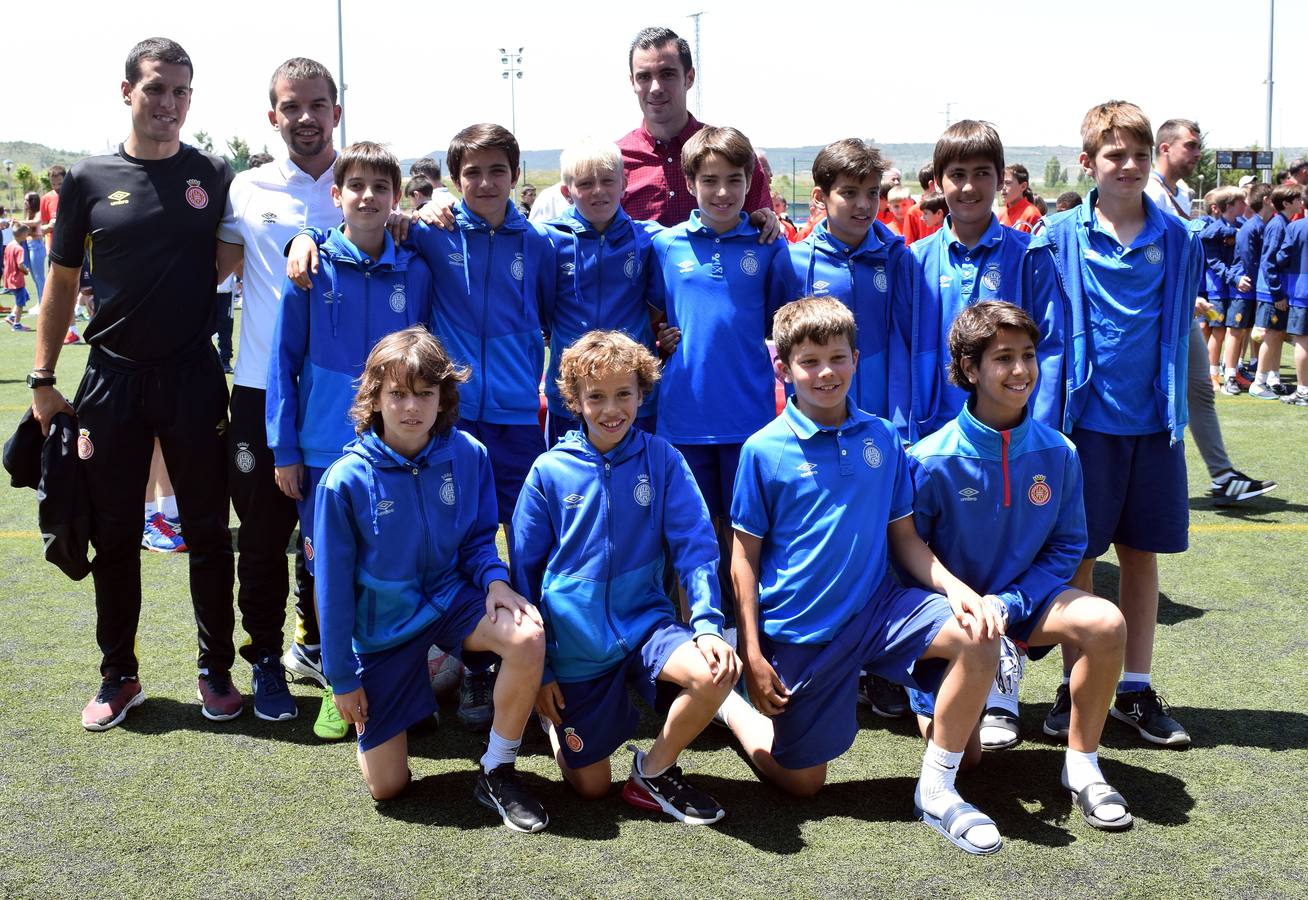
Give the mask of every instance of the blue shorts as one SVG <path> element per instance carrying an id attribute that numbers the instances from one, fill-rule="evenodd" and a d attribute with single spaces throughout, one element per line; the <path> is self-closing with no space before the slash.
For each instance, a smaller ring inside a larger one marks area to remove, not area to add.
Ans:
<path id="1" fill-rule="evenodd" d="M 314 512 L 316 489 L 326 469 L 305 465 L 304 470 L 304 479 L 305 483 L 302 487 L 303 500 L 296 501 L 305 568 L 310 576 L 314 576 Z"/>
<path id="2" fill-rule="evenodd" d="M 27 304 L 29 300 L 29 292 L 25 286 L 23 287 L 12 289 L 13 301 L 13 306 L 20 308 L 24 308 Z"/>
<path id="3" fill-rule="evenodd" d="M 567 415 L 559 415 L 550 410 L 547 415 L 545 438 L 546 446 L 552 448 L 567 432 L 581 428 L 581 422 L 578 418 Z M 652 435 L 655 431 L 656 416 L 643 416 L 636 419 L 633 426 Z"/>
<path id="4" fill-rule="evenodd" d="M 693 631 L 687 626 L 670 619 L 656 627 L 614 668 L 595 678 L 579 682 L 559 683 L 566 705 L 560 712 L 562 724 L 558 737 L 565 764 L 572 769 L 584 767 L 609 757 L 635 732 L 640 714 L 627 688 L 634 688 L 647 705 L 656 706 L 656 680 L 672 654 L 693 638 Z"/>
<path id="5" fill-rule="evenodd" d="M 1277 310 L 1273 302 L 1258 301 L 1255 320 L 1256 325 L 1267 330 L 1284 331 L 1288 312 Z"/>
<path id="6" fill-rule="evenodd" d="M 1290 306 L 1287 316 L 1285 330 L 1287 334 L 1298 336 L 1308 335 L 1308 308 L 1295 306 Z"/>
<path id="7" fill-rule="evenodd" d="M 1188 548 L 1188 514 L 1189 510 L 1184 443 L 1171 444 L 1168 431 L 1136 436 L 1110 435 L 1074 427 L 1071 438 L 1077 449 L 1083 471 L 1085 506 L 1088 542 L 1083 558 L 1091 560 L 1102 555 L 1111 544 L 1119 543 L 1143 552 L 1180 553 Z"/>
<path id="8" fill-rule="evenodd" d="M 536 458 L 547 449 L 540 428 L 536 425 L 499 424 L 467 420 L 459 420 L 458 428 L 479 440 L 487 449 L 495 482 L 498 511 L 497 521 L 503 524 L 510 522 L 520 492 L 529 471 Z"/>
<path id="9" fill-rule="evenodd" d="M 1256 301 L 1252 298 L 1242 298 L 1236 297 L 1226 302 L 1224 326 L 1229 328 L 1246 329 L 1252 326 L 1254 320 Z"/>
<path id="10" fill-rule="evenodd" d="M 773 759 L 785 769 L 802 769 L 825 763 L 841 755 L 851 746 L 858 731 L 857 708 L 860 671 L 864 669 L 887 680 L 926 691 L 935 691 L 942 680 L 947 660 L 921 658 L 953 613 L 944 596 L 915 588 L 902 588 L 888 575 L 866 605 L 828 644 L 790 644 L 773 641 L 764 634 L 760 635 L 761 650 L 791 693 L 783 712 L 774 717 Z"/>
<path id="11" fill-rule="evenodd" d="M 432 715 L 437 707 L 427 663 L 429 649 L 434 643 L 449 654 L 464 658 L 463 642 L 476 628 L 485 613 L 485 595 L 481 591 L 468 584 L 457 594 L 444 614 L 412 639 L 398 646 L 377 652 L 358 654 L 358 673 L 368 700 L 369 720 L 358 738 L 359 749 L 370 750 Z M 492 654 L 476 653 L 467 656 L 488 657 Z"/>
<path id="12" fill-rule="evenodd" d="M 695 479 L 712 519 L 720 519 L 730 514 L 734 492 L 734 482 L 739 461 L 742 443 L 728 444 L 678 444 L 674 445 L 683 456 Z"/>

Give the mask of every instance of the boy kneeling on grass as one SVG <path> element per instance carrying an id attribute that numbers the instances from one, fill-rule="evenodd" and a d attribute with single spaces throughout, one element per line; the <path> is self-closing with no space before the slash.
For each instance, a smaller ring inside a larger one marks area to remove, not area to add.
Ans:
<path id="1" fill-rule="evenodd" d="M 725 815 L 715 799 L 685 781 L 676 758 L 712 719 L 739 676 L 739 659 L 722 637 L 717 541 L 706 504 L 681 453 L 665 440 L 633 427 L 642 403 L 659 378 L 658 363 L 649 350 L 620 331 L 590 331 L 561 354 L 557 387 L 569 411 L 583 422 L 533 463 L 513 514 L 514 585 L 523 595 L 537 601 L 547 629 L 547 662 L 536 705 L 565 779 L 586 799 L 602 799 L 611 789 L 610 755 L 634 732 L 639 715 L 627 692 L 629 684 L 654 706 L 657 680 L 680 686 L 656 740 L 647 752 L 636 750 L 622 799 L 637 807 L 666 813 L 687 824 L 712 824 Z M 689 625 L 680 623 L 662 585 L 664 544 L 668 547 L 691 610 Z"/>
<path id="2" fill-rule="evenodd" d="M 1001 604 L 1006 636 L 1037 660 L 1059 644 L 1081 651 L 1070 675 L 1071 721 L 1062 779 L 1086 821 L 1099 830 L 1123 830 L 1133 823 L 1124 798 L 1105 782 L 1098 766 L 1098 745 L 1123 659 L 1126 626 L 1121 612 L 1110 602 L 1070 585 L 1087 545 L 1081 468 L 1074 446 L 1064 435 L 1032 419 L 1028 404 L 1039 374 L 1035 351 L 1040 331 L 1027 313 L 1006 302 L 984 301 L 962 311 L 949 329 L 950 380 L 971 395 L 957 418 L 911 448 L 908 454 L 915 484 L 914 521 L 919 535 L 950 571 Z M 931 739 L 936 694 L 910 689 L 909 696 L 924 737 Z M 963 766 L 976 765 L 982 755 L 978 728 L 969 741 Z"/>
<path id="3" fill-rule="evenodd" d="M 369 354 L 351 413 L 359 436 L 325 472 L 316 491 L 314 537 L 323 662 L 341 718 L 357 727 L 359 768 L 374 799 L 395 798 L 410 782 L 406 728 L 431 716 L 436 707 L 427 669 L 428 649 L 434 644 L 451 654 L 496 654 L 503 660 L 494 692 L 494 721 L 474 794 L 479 802 L 498 813 L 509 829 L 534 833 L 548 825 L 547 813 L 521 782 L 513 766 L 540 680 L 544 655 L 544 634 L 538 610 L 509 587 L 507 569 L 496 550 L 497 509 L 494 483 L 485 447 L 457 428 L 459 385 L 469 377 L 423 327 L 412 327 L 383 338 Z"/>

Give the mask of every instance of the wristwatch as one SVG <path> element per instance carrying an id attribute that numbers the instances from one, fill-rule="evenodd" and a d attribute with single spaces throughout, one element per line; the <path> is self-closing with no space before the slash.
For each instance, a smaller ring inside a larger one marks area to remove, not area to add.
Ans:
<path id="1" fill-rule="evenodd" d="M 29 388 L 34 389 L 42 387 L 54 386 L 56 383 L 56 379 L 53 373 L 47 374 L 39 374 L 36 372 L 30 372 L 27 377 L 27 384 Z"/>

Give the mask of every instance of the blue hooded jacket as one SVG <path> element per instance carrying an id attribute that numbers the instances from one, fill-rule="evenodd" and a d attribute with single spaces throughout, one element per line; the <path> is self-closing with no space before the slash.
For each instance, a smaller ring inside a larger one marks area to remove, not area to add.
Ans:
<path id="1" fill-rule="evenodd" d="M 1283 276 L 1283 271 L 1278 265 L 1277 257 L 1285 237 L 1289 223 L 1284 214 L 1278 213 L 1265 223 L 1256 282 L 1256 298 L 1258 302 L 1271 303 L 1286 299 L 1286 288 Z"/>
<path id="2" fill-rule="evenodd" d="M 1235 295 L 1243 299 L 1256 299 L 1256 287 L 1265 223 L 1257 213 L 1252 213 L 1236 232 L 1236 257 L 1241 268 L 1241 274 L 1246 275 L 1255 283 L 1249 292 Z"/>
<path id="3" fill-rule="evenodd" d="M 689 601 L 694 635 L 721 634 L 723 621 L 718 584 L 718 545 L 706 506 L 682 455 L 666 441 L 633 427 L 618 446 L 602 456 L 578 429 L 567 433 L 552 449 L 538 457 L 528 475 L 513 516 L 514 588 L 540 608 L 546 626 L 547 658 L 543 682 L 572 682 L 593 679 L 617 666 L 659 623 L 676 619 L 662 584 L 665 542 Z"/>
<path id="4" fill-rule="evenodd" d="M 1308 307 L 1308 219 L 1301 219 L 1290 223 L 1276 255 L 1276 265 L 1281 275 L 1289 305 L 1293 307 Z"/>
<path id="5" fill-rule="evenodd" d="M 403 644 L 439 618 L 466 585 L 485 592 L 494 580 L 508 581 L 508 570 L 497 554 L 495 535 L 498 527 L 493 477 L 484 445 L 454 427 L 447 435 L 437 435 L 412 461 L 404 459 L 389 448 L 373 430 L 348 445 L 346 453 L 324 473 L 316 494 L 313 545 L 324 671 L 335 692 L 346 693 L 360 686 L 354 653 L 376 652 Z"/>
<path id="6" fill-rule="evenodd" d="M 1090 298 L 1086 292 L 1083 261 L 1088 245 L 1091 212 L 1098 200 L 1097 189 L 1092 189 L 1084 205 L 1046 218 L 1046 227 L 1033 237 L 1025 265 L 1035 267 L 1052 263 L 1059 289 L 1036 319 L 1050 321 L 1062 338 L 1060 366 L 1062 391 L 1047 393 L 1058 430 L 1070 435 L 1085 407 L 1095 364 L 1095 337 L 1091 330 Z M 1199 237 L 1184 221 L 1160 211 L 1148 196 L 1142 197 L 1146 215 L 1152 216 L 1162 234 L 1163 290 L 1160 365 L 1153 402 L 1174 443 L 1182 439 L 1188 419 L 1186 381 L 1189 353 L 1189 331 L 1204 257 Z M 1042 380 L 1048 360 L 1041 359 Z"/>
<path id="7" fill-rule="evenodd" d="M 656 353 L 647 298 L 653 236 L 663 229 L 657 223 L 633 220 L 619 207 L 604 233 L 599 232 L 572 206 L 546 225 L 553 231 L 557 262 L 557 293 L 549 326 L 551 351 L 545 381 L 545 391 L 551 414 L 568 419 L 575 418 L 564 404 L 557 385 L 561 353 L 585 333 L 595 329 L 619 330 Z M 657 406 L 657 388 L 644 401 L 637 415 L 643 417 L 654 416 Z"/>
<path id="8" fill-rule="evenodd" d="M 395 247 L 388 233 L 379 259 L 369 259 L 337 228 L 328 232 L 320 251 L 320 269 L 308 291 L 286 279 L 273 335 L 265 402 L 268 443 L 278 467 L 299 463 L 320 469 L 331 465 L 356 435 L 348 414 L 369 351 L 386 335 L 416 324 L 425 325 L 430 317 L 432 290 L 429 268 L 409 250 Z"/>
<path id="9" fill-rule="evenodd" d="M 1237 227 L 1218 217 L 1210 220 L 1200 231 L 1205 265 L 1202 287 L 1208 299 L 1225 300 L 1237 297 L 1235 288 L 1244 272 L 1236 253 Z"/>

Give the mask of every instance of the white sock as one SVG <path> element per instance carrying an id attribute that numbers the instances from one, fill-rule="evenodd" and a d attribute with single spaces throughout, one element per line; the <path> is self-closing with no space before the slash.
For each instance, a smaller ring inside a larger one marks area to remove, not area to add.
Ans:
<path id="1" fill-rule="evenodd" d="M 657 777 L 667 771 L 669 767 L 665 767 L 658 771 L 653 771 L 647 770 L 644 764 L 647 755 L 642 751 L 637 751 L 635 757 L 635 764 L 638 771 L 642 778 L 648 778 Z"/>
<path id="2" fill-rule="evenodd" d="M 145 518 L 148 519 L 158 512 L 158 505 L 155 501 L 145 502 L 145 508 L 144 510 Z"/>
<path id="3" fill-rule="evenodd" d="M 1151 673 L 1147 672 L 1142 672 L 1144 673 L 1124 671 L 1120 680 L 1123 682 L 1136 682 L 1151 685 Z"/>
<path id="4" fill-rule="evenodd" d="M 1275 371 L 1267 373 L 1267 383 L 1269 386 L 1280 385 L 1281 381 L 1279 374 Z"/>
<path id="5" fill-rule="evenodd" d="M 1255 380 L 1255 385 L 1266 385 L 1268 377 L 1268 373 L 1262 372 L 1261 371 L 1256 373 Z"/>
<path id="6" fill-rule="evenodd" d="M 964 753 L 947 751 L 928 740 L 916 793 L 916 800 L 921 809 L 938 819 L 955 804 L 962 800 L 955 787 L 955 778 Z M 991 847 L 999 842 L 999 833 L 994 825 L 978 825 L 969 829 L 962 837 L 978 847 Z"/>
<path id="7" fill-rule="evenodd" d="M 165 517 L 169 519 L 175 520 L 179 517 L 175 495 L 169 495 L 158 498 L 158 507 Z"/>
<path id="8" fill-rule="evenodd" d="M 492 728 L 489 737 L 488 746 L 480 761 L 483 770 L 488 772 L 500 765 L 515 762 L 518 749 L 521 744 L 521 738 L 511 741 L 502 737 Z"/>
<path id="9" fill-rule="evenodd" d="M 1217 365 L 1209 365 L 1210 375 L 1220 375 L 1220 367 Z"/>
<path id="10" fill-rule="evenodd" d="M 1064 775 L 1068 786 L 1071 790 L 1078 793 L 1089 784 L 1105 781 L 1099 767 L 1097 751 L 1085 753 L 1073 750 L 1069 746 L 1065 755 Z M 1099 807 L 1095 813 L 1098 818 L 1110 821 L 1120 818 L 1126 814 L 1126 809 L 1119 804 L 1106 804 Z"/>

